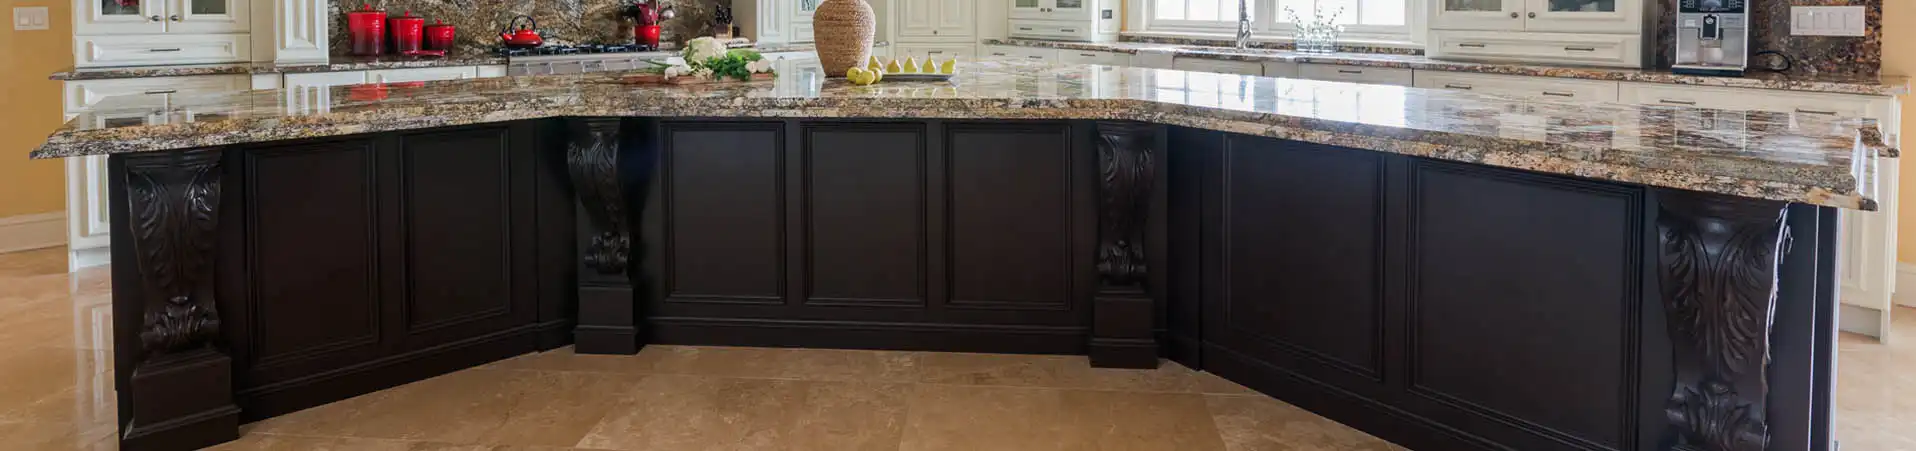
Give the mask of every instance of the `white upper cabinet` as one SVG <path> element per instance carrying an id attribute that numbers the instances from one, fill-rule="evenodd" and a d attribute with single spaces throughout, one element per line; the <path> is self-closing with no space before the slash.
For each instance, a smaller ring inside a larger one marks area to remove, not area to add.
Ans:
<path id="1" fill-rule="evenodd" d="M 822 0 L 784 0 L 794 3 L 793 13 L 791 18 L 792 42 L 806 43 L 814 41 L 814 30 L 813 23 L 815 14 Z"/>
<path id="2" fill-rule="evenodd" d="M 1096 0 L 1011 0 L 1011 11 L 1010 16 L 1015 19 L 1062 20 L 1082 21 L 1095 19 L 1097 12 L 1097 5 L 1102 2 Z M 1117 3 L 1113 1 L 1104 3 Z"/>
<path id="3" fill-rule="evenodd" d="M 760 43 L 777 43 L 790 42 L 789 30 L 794 12 L 797 8 L 797 0 L 740 0 L 733 3 L 735 24 L 739 26 L 742 35 Z"/>
<path id="4" fill-rule="evenodd" d="M 976 18 L 976 0 L 898 0 L 892 5 L 896 8 L 897 26 L 897 33 L 901 40 L 922 41 L 969 41 L 975 34 L 973 29 Z"/>
<path id="5" fill-rule="evenodd" d="M 1641 28 L 1642 0 L 1431 0 L 1432 8 L 1430 28 L 1441 30 L 1461 30 L 1605 33 L 1637 33 Z"/>
<path id="6" fill-rule="evenodd" d="M 75 35 L 177 34 L 218 34 L 247 32 L 250 24 L 249 0 L 80 0 L 78 12 L 75 16 Z"/>

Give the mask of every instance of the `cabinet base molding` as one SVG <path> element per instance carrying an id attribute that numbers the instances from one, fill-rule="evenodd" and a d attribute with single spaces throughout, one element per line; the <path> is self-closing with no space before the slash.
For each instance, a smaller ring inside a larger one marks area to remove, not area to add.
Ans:
<path id="1" fill-rule="evenodd" d="M 1087 331 L 1084 327 L 873 322 L 681 317 L 647 317 L 648 334 L 652 343 L 678 345 L 688 345 L 898 350 L 1024 354 L 1085 355 Z"/>

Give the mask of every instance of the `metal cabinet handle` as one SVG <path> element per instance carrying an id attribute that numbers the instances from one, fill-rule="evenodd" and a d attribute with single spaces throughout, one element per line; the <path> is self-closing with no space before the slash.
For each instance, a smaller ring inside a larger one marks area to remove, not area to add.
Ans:
<path id="1" fill-rule="evenodd" d="M 1086 57 L 1095 57 L 1099 56 L 1097 54 L 1087 53 L 1082 53 L 1079 55 Z"/>
<path id="2" fill-rule="evenodd" d="M 153 48 L 147 50 L 150 52 L 177 52 L 183 50 L 180 48 Z"/>
<path id="3" fill-rule="evenodd" d="M 1356 70 L 1340 69 L 1336 72 L 1346 74 L 1361 74 L 1364 72 L 1361 70 Z"/>
<path id="4" fill-rule="evenodd" d="M 146 91 L 142 93 L 148 95 L 169 94 L 175 93 L 178 91 L 175 89 L 168 89 L 164 90 L 160 90 Z"/>
<path id="5" fill-rule="evenodd" d="M 1694 101 L 1687 101 L 1664 99 L 1660 99 L 1658 103 L 1681 105 L 1695 105 L 1698 103 Z"/>
<path id="6" fill-rule="evenodd" d="M 1542 94 L 1546 96 L 1569 97 L 1573 97 L 1576 95 L 1573 93 L 1565 92 L 1543 91 Z"/>
<path id="7" fill-rule="evenodd" d="M 1798 108 L 1794 110 L 1799 113 L 1811 114 L 1824 115 L 1836 115 L 1836 112 L 1832 111 L 1816 110 L 1809 110 L 1801 108 Z"/>
<path id="8" fill-rule="evenodd" d="M 1477 43 L 1459 43 L 1457 47 L 1472 48 L 1485 48 L 1487 44 Z"/>
<path id="9" fill-rule="evenodd" d="M 158 15 L 154 15 L 147 18 L 152 22 L 158 22 L 163 20 L 162 16 Z"/>
<path id="10" fill-rule="evenodd" d="M 995 52 L 990 55 L 1003 57 L 1005 56 L 1009 56 L 1005 53 L 999 52 Z"/>
<path id="11" fill-rule="evenodd" d="M 1456 84 L 1445 84 L 1444 87 L 1451 89 L 1470 90 L 1474 88 L 1470 85 Z"/>
<path id="12" fill-rule="evenodd" d="M 1031 56 L 1027 56 L 1027 58 L 1034 59 L 1044 59 L 1044 57 L 1043 56 L 1035 55 L 1029 55 Z"/>
<path id="13" fill-rule="evenodd" d="M 946 52 L 944 51 L 927 51 L 928 56 L 929 55 L 936 54 L 942 54 Z"/>
<path id="14" fill-rule="evenodd" d="M 1024 27 L 1020 27 L 1019 30 L 1022 31 L 1033 31 L 1033 29 L 1032 28 Z"/>
<path id="15" fill-rule="evenodd" d="M 183 17 L 180 15 L 173 15 L 169 17 L 170 20 L 175 22 L 179 22 L 183 21 Z"/>
<path id="16" fill-rule="evenodd" d="M 1068 33 L 1074 33 L 1077 31 L 1074 29 L 1060 29 L 1061 32 Z"/>
<path id="17" fill-rule="evenodd" d="M 1596 51 L 1596 48 L 1592 47 L 1565 47 L 1564 49 L 1567 51 L 1592 52 Z"/>

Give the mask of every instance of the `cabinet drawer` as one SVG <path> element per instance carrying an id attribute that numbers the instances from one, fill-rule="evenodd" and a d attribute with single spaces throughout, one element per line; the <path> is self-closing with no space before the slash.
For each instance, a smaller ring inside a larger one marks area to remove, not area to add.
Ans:
<path id="1" fill-rule="evenodd" d="M 1056 51 L 1060 62 L 1075 64 L 1096 64 L 1114 66 L 1124 66 L 1129 65 L 1130 55 L 1122 53 L 1095 51 L 1061 49 Z"/>
<path id="2" fill-rule="evenodd" d="M 1519 34 L 1486 32 L 1432 31 L 1429 49 L 1432 57 L 1441 58 L 1494 60 L 1503 61 L 1520 60 L 1623 67 L 1641 67 L 1641 37 L 1634 35 L 1598 35 L 1550 33 L 1525 33 Z"/>
<path id="3" fill-rule="evenodd" d="M 1610 81 L 1569 79 L 1556 78 L 1430 71 L 1417 71 L 1415 86 L 1421 88 L 1461 90 L 1548 100 L 1568 100 L 1613 102 L 1618 100 L 1618 83 Z"/>
<path id="4" fill-rule="evenodd" d="M 367 77 L 368 82 L 377 83 L 395 83 L 468 79 L 477 77 L 476 67 L 472 66 L 454 67 L 426 68 L 380 70 L 368 72 Z"/>
<path id="5" fill-rule="evenodd" d="M 1706 108 L 1733 110 L 1749 110 L 1834 115 L 1848 117 L 1866 117 L 1883 118 L 1874 106 L 1879 100 L 1873 97 L 1841 94 L 1814 94 L 1767 90 L 1652 84 L 1641 83 L 1623 83 L 1620 89 L 1620 101 L 1648 105 L 1692 106 Z M 1880 102 L 1888 102 L 1887 97 Z"/>
<path id="6" fill-rule="evenodd" d="M 158 65 L 241 62 L 250 61 L 249 35 L 146 35 L 74 36 L 75 65 L 80 67 Z"/>
<path id="7" fill-rule="evenodd" d="M 1403 86 L 1411 86 L 1414 74 L 1408 69 L 1367 67 L 1325 64 L 1303 63 L 1298 64 L 1297 77 L 1306 79 Z"/>
<path id="8" fill-rule="evenodd" d="M 1062 22 L 1019 20 L 1014 19 L 1010 22 L 1008 35 L 1015 38 L 1027 38 L 1090 41 L 1097 31 L 1092 23 L 1084 22 Z"/>
<path id="9" fill-rule="evenodd" d="M 1060 51 L 1054 49 L 1016 46 L 989 46 L 986 50 L 985 59 L 997 59 L 1001 60 L 1008 59 L 1025 60 L 1058 61 Z"/>
<path id="10" fill-rule="evenodd" d="M 71 81 L 64 83 L 64 107 L 66 112 L 73 113 L 84 111 L 101 101 L 114 96 L 145 96 L 155 105 L 163 105 L 170 95 L 188 95 L 227 92 L 249 91 L 251 84 L 250 76 L 244 75 L 204 75 L 198 76 L 139 78 Z"/>
<path id="11" fill-rule="evenodd" d="M 1265 66 L 1260 62 L 1225 60 L 1216 60 L 1197 58 L 1178 57 L 1174 61 L 1174 68 L 1178 70 L 1261 76 Z"/>

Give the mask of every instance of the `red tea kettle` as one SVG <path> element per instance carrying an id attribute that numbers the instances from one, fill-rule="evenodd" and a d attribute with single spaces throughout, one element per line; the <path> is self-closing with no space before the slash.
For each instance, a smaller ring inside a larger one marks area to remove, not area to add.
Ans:
<path id="1" fill-rule="evenodd" d="M 500 35 L 505 46 L 509 48 L 528 48 L 539 47 L 544 43 L 543 39 L 536 30 L 537 25 L 536 20 L 529 16 L 521 15 L 509 22 L 507 27 Z M 528 25 L 524 26 L 518 26 L 520 19 L 527 21 Z M 513 31 L 517 25 L 517 32 Z"/>

